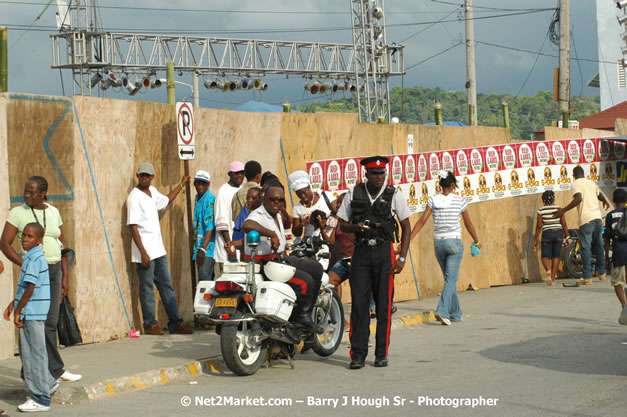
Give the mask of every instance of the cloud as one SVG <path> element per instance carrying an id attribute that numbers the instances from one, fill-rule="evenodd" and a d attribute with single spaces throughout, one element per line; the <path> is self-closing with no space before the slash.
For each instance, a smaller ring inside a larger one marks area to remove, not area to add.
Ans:
<path id="1" fill-rule="evenodd" d="M 350 0 L 319 0 L 307 3 L 279 0 L 241 0 L 237 2 L 196 0 L 192 1 L 139 0 L 133 2 L 115 1 L 97 3 L 102 6 L 113 7 L 126 4 L 130 7 L 229 10 L 229 13 L 189 12 L 167 12 L 155 10 L 133 10 L 122 8 L 99 8 L 98 17 L 105 28 L 119 31 L 144 29 L 148 32 L 162 30 L 205 31 L 214 36 L 224 37 L 352 43 Z M 405 65 L 409 66 L 437 54 L 463 38 L 465 31 L 459 7 L 427 0 L 386 0 L 387 43 L 397 42 L 423 30 L 405 43 Z M 60 72 L 51 69 L 50 32 L 33 31 L 26 33 L 10 53 L 10 91 L 61 95 Z M 536 58 L 535 54 L 478 45 L 476 54 L 478 91 L 486 93 L 516 93 L 529 73 Z M 537 52 L 547 31 L 552 11 L 501 18 L 474 20 L 476 40 Z M 408 71 L 403 80 L 405 86 L 441 87 L 448 90 L 463 90 L 466 77 L 464 48 L 463 44 Z M 304 94 L 300 77 L 268 76 L 271 88 L 265 93 L 241 92 L 230 94 L 201 90 L 202 106 L 228 107 L 254 98 L 276 103 L 288 100 L 293 102 L 312 97 Z M 596 60 L 596 29 L 594 21 L 595 2 L 572 2 L 571 24 L 578 56 Z M 0 24 L 29 25 L 42 9 L 44 0 L 32 0 L 40 5 L 0 3 Z M 557 65 L 557 58 L 540 57 L 523 95 L 552 88 L 552 68 Z M 508 9 L 551 8 L 545 0 L 510 1 L 506 0 L 482 0 L 478 6 Z M 572 62 L 572 91 L 577 94 L 581 88 L 581 79 L 585 81 L 598 71 L 598 64 L 581 62 L 581 77 L 577 63 Z M 38 29 L 56 26 L 53 5 L 33 28 Z M 150 100 L 165 100 L 165 91 L 152 91 L 137 97 Z M 475 18 L 513 12 L 476 8 Z M 273 31 L 279 29 L 293 29 L 291 33 L 233 33 L 237 31 L 263 30 Z M 452 12 L 443 22 L 431 26 L 418 24 L 405 26 L 409 23 L 434 22 Z M 71 83 L 69 71 L 64 71 L 65 91 L 68 96 Z M 23 32 L 11 28 L 8 40 L 10 44 Z M 108 91 L 107 97 L 124 98 L 129 96 Z M 547 41 L 542 51 L 546 53 L 555 53 Z M 598 90 L 585 87 L 584 94 L 598 94 Z M 177 95 L 188 95 L 187 88 L 181 88 Z M 399 76 L 391 81 L 392 85 L 401 85 Z M 190 83 L 191 77 L 186 75 L 179 80 Z M 311 32 L 310 28 L 321 28 L 326 30 Z M 246 13 L 242 11 L 255 11 L 268 13 Z M 300 13 L 281 13 L 295 10 Z"/>

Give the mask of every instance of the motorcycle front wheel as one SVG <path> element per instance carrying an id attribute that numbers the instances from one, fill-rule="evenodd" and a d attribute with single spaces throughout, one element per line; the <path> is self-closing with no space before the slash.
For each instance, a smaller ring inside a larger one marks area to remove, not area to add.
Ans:
<path id="1" fill-rule="evenodd" d="M 314 308 L 313 318 L 314 322 L 323 328 L 323 333 L 314 336 L 311 346 L 312 350 L 317 354 L 324 357 L 332 355 L 339 347 L 342 341 L 344 330 L 344 312 L 341 300 L 335 291 L 330 291 L 331 297 L 328 307 L 328 312 L 321 307 Z"/>
<path id="2" fill-rule="evenodd" d="M 254 374 L 262 365 L 265 359 L 265 355 L 266 349 L 263 348 L 263 344 L 253 340 L 253 336 L 259 333 L 259 323 L 256 321 L 243 321 L 236 323 L 227 323 L 221 325 L 220 339 L 221 349 L 223 358 L 228 368 L 237 375 L 246 376 Z M 238 311 L 233 316 L 236 320 L 243 317 L 242 312 Z"/>

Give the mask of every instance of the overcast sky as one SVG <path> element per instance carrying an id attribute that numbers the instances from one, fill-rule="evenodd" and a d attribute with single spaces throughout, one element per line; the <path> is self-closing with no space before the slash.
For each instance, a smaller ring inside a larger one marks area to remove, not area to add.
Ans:
<path id="1" fill-rule="evenodd" d="M 100 15 L 104 29 L 109 31 L 142 30 L 151 33 L 158 29 L 179 30 L 182 35 L 188 30 L 206 30 L 212 36 L 224 37 L 352 43 L 350 8 L 350 0 L 317 0 L 308 2 L 300 0 L 181 0 L 177 1 L 159 0 L 100 0 Z M 465 31 L 460 6 L 463 0 L 449 0 L 445 3 L 428 0 L 386 0 L 385 7 L 388 43 L 405 41 L 405 68 L 426 60 L 408 71 L 403 80 L 399 77 L 392 78 L 391 85 L 438 87 L 448 90 L 463 90 L 466 79 L 464 45 L 458 45 L 438 56 L 432 57 L 463 40 Z M 476 41 L 500 45 L 504 48 L 478 43 L 476 49 L 477 88 L 479 93 L 501 93 L 531 95 L 540 90 L 552 90 L 553 68 L 558 65 L 557 57 L 537 56 L 537 51 L 557 56 L 557 48 L 545 37 L 554 11 L 540 12 L 474 20 Z M 63 95 L 59 72 L 51 69 L 51 52 L 49 35 L 56 24 L 54 3 L 32 27 L 18 42 L 23 32 L 13 25 L 31 25 L 48 0 L 0 1 L 0 25 L 9 25 L 9 87 L 10 91 L 51 95 Z M 313 96 L 304 92 L 302 79 L 268 75 L 269 90 L 265 93 L 249 91 L 226 93 L 200 88 L 201 107 L 230 107 L 253 99 L 278 104 L 288 100 L 296 105 L 308 102 Z M 574 43 L 571 56 L 597 61 L 596 0 L 574 0 L 571 6 L 571 28 Z M 516 13 L 514 9 L 555 8 L 559 0 L 474 0 L 475 18 Z M 572 61 L 572 95 L 597 95 L 600 91 L 584 86 L 598 70 L 597 63 Z M 136 95 L 135 99 L 165 101 L 165 88 Z M 289 33 L 274 33 L 236 34 L 237 30 L 265 30 L 278 28 L 293 30 Z M 215 10 L 211 12 L 198 11 L 126 10 L 125 6 L 152 8 Z M 64 71 L 65 96 L 71 93 L 71 73 Z M 189 96 L 189 88 L 178 85 L 177 100 Z M 132 99 L 126 94 L 109 90 L 106 97 Z M 190 83 L 191 75 L 176 78 Z M 420 24 L 440 20 L 447 23 Z M 307 31 L 307 29 L 328 29 L 324 31 Z M 487 8 L 511 9 L 506 11 Z M 326 101 L 331 95 L 320 98 Z M 513 48 L 531 51 L 522 52 Z"/>

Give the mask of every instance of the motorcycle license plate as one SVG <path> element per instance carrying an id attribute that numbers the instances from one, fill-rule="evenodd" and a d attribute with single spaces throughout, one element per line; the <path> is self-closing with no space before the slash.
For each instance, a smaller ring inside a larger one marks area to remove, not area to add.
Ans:
<path id="1" fill-rule="evenodd" d="M 217 300 L 216 298 L 215 306 L 218 307 L 237 307 L 237 298 L 218 298 Z"/>

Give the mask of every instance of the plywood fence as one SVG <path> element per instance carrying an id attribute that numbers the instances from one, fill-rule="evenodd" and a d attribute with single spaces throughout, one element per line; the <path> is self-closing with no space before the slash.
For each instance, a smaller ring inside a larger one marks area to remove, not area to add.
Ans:
<path id="1" fill-rule="evenodd" d="M 156 175 L 153 185 L 165 193 L 183 176 L 183 164 L 177 158 L 174 106 L 156 103 L 80 97 L 71 99 L 2 93 L 0 101 L 0 217 L 6 218 L 9 195 L 17 205 L 26 177 L 42 174 L 50 181 L 50 202 L 60 209 L 68 242 L 77 254 L 71 277 L 71 295 L 85 342 L 97 342 L 124 335 L 129 330 L 124 305 L 133 328 L 142 328 L 135 267 L 130 262 L 130 235 L 126 222 L 126 197 L 135 184 L 135 170 L 140 162 L 149 161 L 155 165 Z M 354 114 L 262 114 L 209 109 L 194 109 L 197 158 L 189 164 L 192 174 L 199 169 L 208 170 L 212 177 L 211 190 L 214 194 L 227 179 L 228 164 L 233 160 L 245 161 L 254 159 L 285 181 L 286 172 L 304 168 L 307 160 L 374 154 L 407 153 L 407 134 L 413 134 L 415 152 L 508 143 L 512 141 L 507 130 L 501 128 L 359 124 Z M 470 214 L 482 242 L 483 254 L 475 259 L 469 256 L 469 235 L 464 231 L 465 252 L 458 288 L 463 291 L 471 284 L 477 288 L 521 283 L 529 233 L 539 197 L 525 196 L 470 205 Z M 192 319 L 192 301 L 185 199 L 182 193 L 160 218 L 180 313 L 186 319 Z M 395 283 L 396 301 L 416 299 L 416 280 L 422 297 L 436 295 L 442 290 L 443 278 L 434 256 L 431 221 L 412 244 L 413 271 L 410 261 Z M 5 297 L 17 268 L 0 277 L 0 297 Z M 531 254 L 528 275 L 531 280 L 540 280 L 539 261 Z M 158 319 L 163 325 L 168 320 L 159 302 Z M 13 344 L 3 337 L 0 347 Z M 412 225 L 418 220 L 415 214 L 411 219 Z"/>

